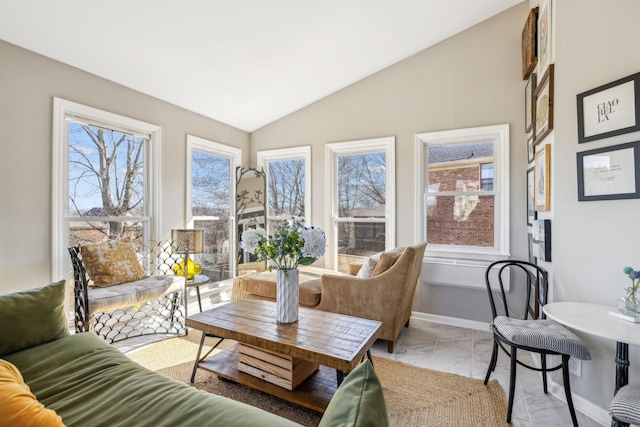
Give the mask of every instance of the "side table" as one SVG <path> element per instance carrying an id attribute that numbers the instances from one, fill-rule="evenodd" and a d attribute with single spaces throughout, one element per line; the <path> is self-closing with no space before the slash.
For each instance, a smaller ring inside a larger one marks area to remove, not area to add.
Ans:
<path id="1" fill-rule="evenodd" d="M 197 295 L 200 312 L 202 312 L 202 307 L 200 291 L 199 287 L 206 284 L 210 283 L 210 278 L 205 275 L 195 275 L 193 278 L 186 281 L 186 289 L 190 288 L 195 287 Z M 185 292 L 185 308 L 188 303 L 188 293 Z"/>

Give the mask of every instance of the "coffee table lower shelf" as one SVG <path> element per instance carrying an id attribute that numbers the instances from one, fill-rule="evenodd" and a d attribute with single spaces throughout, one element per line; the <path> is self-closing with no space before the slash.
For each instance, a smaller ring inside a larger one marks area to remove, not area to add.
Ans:
<path id="1" fill-rule="evenodd" d="M 199 362 L 198 367 L 214 373 L 219 377 L 256 389 L 290 402 L 314 410 L 323 414 L 337 388 L 336 373 L 335 369 L 321 365 L 317 371 L 297 387 L 291 391 L 238 370 L 238 356 L 235 344 Z"/>

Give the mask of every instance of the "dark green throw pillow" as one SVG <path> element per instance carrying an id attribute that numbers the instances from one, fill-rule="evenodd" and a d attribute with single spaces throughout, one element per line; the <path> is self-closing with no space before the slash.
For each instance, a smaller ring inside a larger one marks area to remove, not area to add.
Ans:
<path id="1" fill-rule="evenodd" d="M 8 294 L 0 295 L 0 346 L 0 356 L 54 340 L 65 336 L 69 334 L 64 308 L 66 281 L 62 281 L 39 288 L 30 289 L 25 291 Z"/>
<path id="2" fill-rule="evenodd" d="M 347 376 L 332 398 L 320 422 L 319 427 L 388 427 L 388 417 L 381 385 L 372 364 L 366 359 Z"/>

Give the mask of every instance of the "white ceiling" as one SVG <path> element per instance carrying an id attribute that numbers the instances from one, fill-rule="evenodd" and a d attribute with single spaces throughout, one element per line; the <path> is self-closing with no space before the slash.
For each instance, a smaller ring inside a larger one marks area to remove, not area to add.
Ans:
<path id="1" fill-rule="evenodd" d="M 517 0 L 110 0 L 0 0 L 0 35 L 1 39 L 246 131 L 251 132 L 521 2 Z"/>

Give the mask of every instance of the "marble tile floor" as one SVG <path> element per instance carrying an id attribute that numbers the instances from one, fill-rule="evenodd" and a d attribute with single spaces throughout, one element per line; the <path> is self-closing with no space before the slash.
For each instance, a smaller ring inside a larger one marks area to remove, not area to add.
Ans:
<path id="1" fill-rule="evenodd" d="M 480 379 L 484 379 L 487 367 L 490 360 L 493 340 L 490 331 L 482 331 L 436 323 L 419 319 L 412 319 L 410 327 L 403 330 L 397 340 L 394 353 L 388 353 L 385 341 L 378 340 L 371 349 L 374 356 L 384 357 L 421 367 Z M 567 404 L 549 394 L 544 395 L 540 374 L 518 365 L 516 391 L 512 419 L 512 427 L 535 427 L 572 426 Z M 490 379 L 497 379 L 507 394 L 509 385 L 509 358 L 500 351 L 496 368 Z M 166 338 L 166 336 L 148 336 L 125 340 L 114 345 L 125 353 L 129 352 Z M 596 427 L 602 425 L 577 411 L 579 427 Z M 534 363 L 529 353 L 523 351 L 519 356 L 520 360 L 530 364 Z M 204 311 L 227 301 L 221 301 L 215 304 L 203 303 Z"/>
<path id="2" fill-rule="evenodd" d="M 396 348 L 393 354 L 386 353 L 386 342 L 377 341 L 371 350 L 374 356 L 384 357 L 421 367 L 480 379 L 484 379 L 491 356 L 493 341 L 490 331 L 482 331 L 440 324 L 422 320 L 412 319 L 410 327 L 402 331 L 396 343 Z M 514 427 L 530 427 L 572 426 L 567 404 L 549 394 L 544 395 L 540 373 L 518 366 L 512 421 Z M 497 366 L 489 379 L 497 379 L 504 389 L 507 397 L 509 384 L 509 358 L 500 350 Z M 597 427 L 599 423 L 577 412 L 579 427 Z M 533 363 L 529 352 L 522 351 L 518 358 L 528 364 Z"/>

